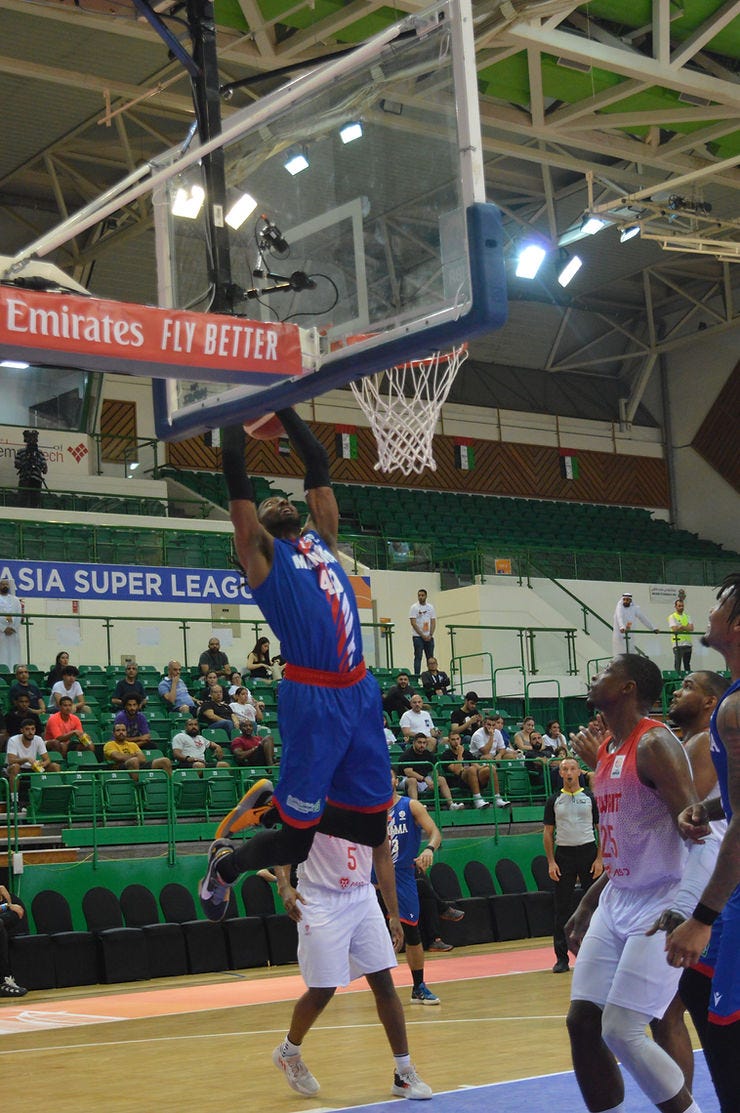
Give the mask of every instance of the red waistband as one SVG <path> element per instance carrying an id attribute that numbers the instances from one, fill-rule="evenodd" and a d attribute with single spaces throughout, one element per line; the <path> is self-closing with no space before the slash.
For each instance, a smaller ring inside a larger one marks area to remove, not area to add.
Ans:
<path id="1" fill-rule="evenodd" d="M 314 686 L 333 688 L 344 688 L 352 686 L 364 678 L 367 670 L 363 659 L 355 668 L 345 673 L 338 673 L 329 671 L 317 670 L 287 663 L 284 670 L 285 679 L 294 681 Z"/>

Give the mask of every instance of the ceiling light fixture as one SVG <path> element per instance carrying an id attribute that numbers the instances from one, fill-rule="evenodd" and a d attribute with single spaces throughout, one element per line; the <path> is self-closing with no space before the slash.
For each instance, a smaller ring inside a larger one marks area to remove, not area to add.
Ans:
<path id="1" fill-rule="evenodd" d="M 522 249 L 517 258 L 516 276 L 521 278 L 532 279 L 536 276 L 546 256 L 546 250 L 542 246 L 535 244 L 529 244 Z"/>
<path id="2" fill-rule="evenodd" d="M 10 360 L 2 360 L 0 363 L 0 367 L 6 369 L 10 369 L 25 370 L 29 368 L 29 363 Z"/>
<path id="3" fill-rule="evenodd" d="M 608 222 L 600 218 L 592 216 L 586 216 L 583 221 L 581 231 L 584 235 L 592 235 L 598 232 L 603 228 L 607 226 Z"/>
<path id="4" fill-rule="evenodd" d="M 232 229 L 237 230 L 242 226 L 257 206 L 257 200 L 248 193 L 242 193 L 232 205 L 225 217 L 225 221 Z"/>
<path id="5" fill-rule="evenodd" d="M 346 124 L 340 129 L 339 134 L 341 139 L 344 144 L 350 143 L 362 137 L 363 133 L 362 124 L 358 121 L 354 121 Z"/>
<path id="6" fill-rule="evenodd" d="M 641 228 L 639 224 L 627 225 L 622 228 L 620 232 L 620 243 L 625 243 L 641 233 Z"/>
<path id="7" fill-rule="evenodd" d="M 304 152 L 293 153 L 285 162 L 284 167 L 293 177 L 308 168 L 309 162 Z"/>
<path id="8" fill-rule="evenodd" d="M 579 256 L 575 255 L 569 258 L 558 274 L 557 281 L 563 288 L 567 286 L 582 266 L 582 260 Z"/>
<path id="9" fill-rule="evenodd" d="M 193 220 L 197 218 L 203 205 L 205 197 L 205 191 L 202 186 L 195 184 L 188 189 L 181 187 L 176 190 L 171 207 L 172 216 Z"/>

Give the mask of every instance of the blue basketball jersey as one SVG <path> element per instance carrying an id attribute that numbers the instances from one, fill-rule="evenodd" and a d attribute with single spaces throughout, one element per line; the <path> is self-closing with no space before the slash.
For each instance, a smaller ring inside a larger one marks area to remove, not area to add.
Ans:
<path id="1" fill-rule="evenodd" d="M 397 875 L 405 869 L 413 871 L 415 860 L 419 853 L 421 837 L 421 829 L 416 823 L 411 812 L 410 801 L 408 797 L 403 796 L 389 809 L 388 825 L 391 853 Z"/>
<path id="2" fill-rule="evenodd" d="M 282 656 L 292 665 L 329 672 L 347 673 L 362 661 L 362 640 L 356 600 L 349 578 L 340 563 L 317 533 L 310 530 L 298 539 L 274 539 L 273 565 L 267 577 L 252 593 L 266 620 L 279 639 Z"/>
<path id="3" fill-rule="evenodd" d="M 727 697 L 740 689 L 740 679 L 732 684 L 719 701 L 711 717 L 710 724 L 710 747 L 711 757 L 716 771 L 724 813 L 728 823 L 732 817 L 732 810 L 729 798 L 728 771 L 727 754 L 718 732 L 717 725 L 717 718 L 722 704 Z"/>

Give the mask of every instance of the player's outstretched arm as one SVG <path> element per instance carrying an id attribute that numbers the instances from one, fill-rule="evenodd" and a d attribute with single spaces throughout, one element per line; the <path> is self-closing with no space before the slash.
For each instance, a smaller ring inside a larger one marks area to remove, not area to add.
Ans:
<path id="1" fill-rule="evenodd" d="M 426 808 L 417 800 L 411 799 L 410 804 L 412 816 L 417 826 L 421 828 L 427 839 L 427 846 L 415 860 L 415 864 L 425 873 L 433 863 L 433 853 L 441 846 L 442 840 L 441 832 L 430 816 Z"/>
<path id="2" fill-rule="evenodd" d="M 271 568 L 273 555 L 273 538 L 264 528 L 259 521 L 252 482 L 246 471 L 245 456 L 246 437 L 242 425 L 225 428 L 221 432 L 222 467 L 229 495 L 229 508 L 234 531 L 237 556 L 251 586 L 258 587 L 266 578 Z"/>
<path id="3" fill-rule="evenodd" d="M 336 555 L 339 520 L 338 506 L 331 485 L 328 454 L 307 425 L 291 407 L 276 412 L 283 425 L 293 446 L 306 468 L 304 486 L 311 517 L 318 531 Z"/>

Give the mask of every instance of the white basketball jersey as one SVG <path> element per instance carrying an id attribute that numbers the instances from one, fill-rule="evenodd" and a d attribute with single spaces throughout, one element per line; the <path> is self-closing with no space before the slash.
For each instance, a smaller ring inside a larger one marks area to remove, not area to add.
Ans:
<path id="1" fill-rule="evenodd" d="M 308 858 L 297 867 L 298 889 L 304 894 L 310 886 L 339 892 L 371 886 L 372 848 L 352 843 L 341 838 L 318 832 L 314 838 Z"/>

